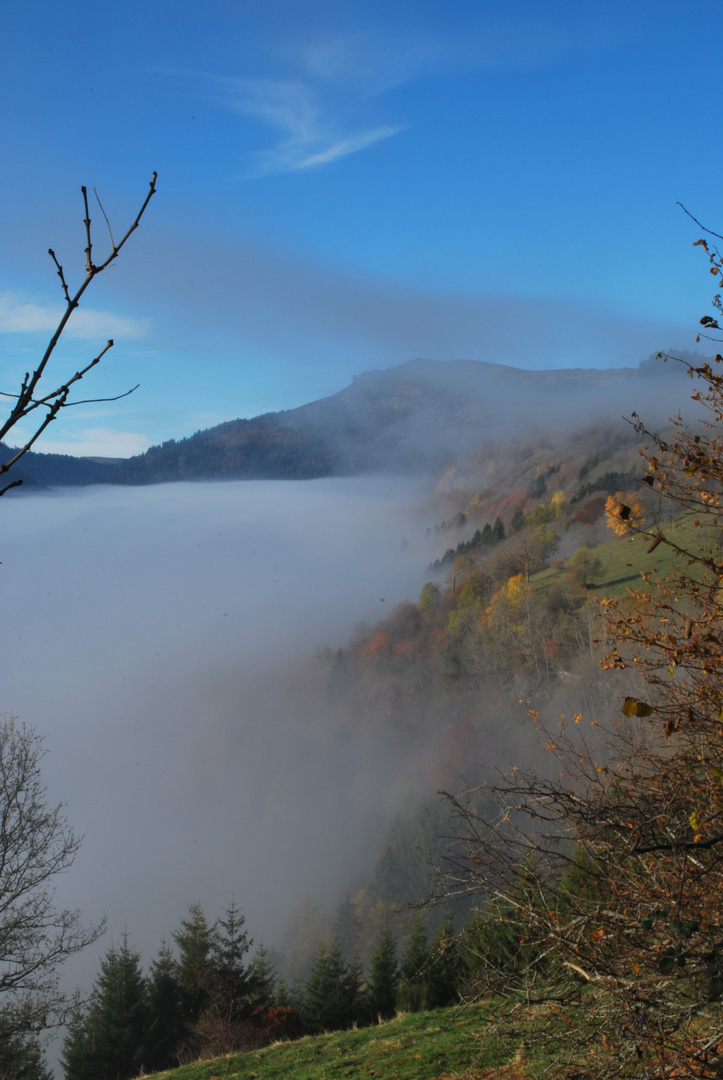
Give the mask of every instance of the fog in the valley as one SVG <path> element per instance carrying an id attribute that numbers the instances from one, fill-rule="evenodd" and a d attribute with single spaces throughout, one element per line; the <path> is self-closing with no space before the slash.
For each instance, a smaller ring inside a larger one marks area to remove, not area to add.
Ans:
<path id="1" fill-rule="evenodd" d="M 362 479 L 300 482 L 238 482 L 81 489 L 3 499 L 1 587 L 4 624 L 2 707 L 45 735 L 50 753 L 42 766 L 51 801 L 64 800 L 71 823 L 85 837 L 76 864 L 58 885 L 59 903 L 83 908 L 91 920 L 107 911 L 109 931 L 117 941 L 125 926 L 147 962 L 192 901 L 201 900 L 212 918 L 233 898 L 246 912 L 251 935 L 272 945 L 282 933 L 287 914 L 305 893 L 332 909 L 342 888 L 376 855 L 383 827 L 403 784 L 393 751 L 369 735 L 341 734 L 316 721 L 304 687 L 303 663 L 319 646 L 344 644 L 358 619 L 373 623 L 405 596 L 417 597 L 429 555 L 417 506 L 423 493 L 419 482 Z M 67 970 L 87 987 L 109 936 Z"/>

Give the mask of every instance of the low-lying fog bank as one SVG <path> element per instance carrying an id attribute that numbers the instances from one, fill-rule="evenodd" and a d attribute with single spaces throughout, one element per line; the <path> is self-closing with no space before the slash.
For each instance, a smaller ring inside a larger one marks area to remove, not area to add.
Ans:
<path id="1" fill-rule="evenodd" d="M 192 900 L 201 900 L 212 918 L 235 896 L 254 938 L 274 942 L 291 907 L 307 892 L 323 902 L 377 846 L 385 816 L 385 779 L 394 766 L 376 746 L 321 740 L 308 730 L 308 706 L 283 689 L 286 672 L 319 646 L 344 644 L 358 620 L 375 621 L 400 599 L 418 595 L 425 566 L 437 548 L 425 547 L 424 526 L 416 511 L 422 488 L 408 481 L 359 479 L 294 482 L 238 482 L 82 489 L 18 498 L 4 502 L 0 575 L 4 636 L 1 708 L 45 734 L 50 752 L 42 767 L 51 800 L 64 800 L 71 823 L 85 838 L 76 865 L 59 883 L 59 902 L 83 908 L 91 919 L 107 910 L 109 930 L 116 941 L 126 925 L 146 964 Z M 87 987 L 109 937 L 67 969 Z"/>

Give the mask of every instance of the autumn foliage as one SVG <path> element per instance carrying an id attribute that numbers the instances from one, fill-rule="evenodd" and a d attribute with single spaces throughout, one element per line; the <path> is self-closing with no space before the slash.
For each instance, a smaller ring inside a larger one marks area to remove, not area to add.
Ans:
<path id="1" fill-rule="evenodd" d="M 663 439 L 634 417 L 635 429 L 647 439 L 643 484 L 678 512 L 679 531 L 672 533 L 660 523 L 648 529 L 650 555 L 666 547 L 677 556 L 671 571 L 645 574 L 638 590 L 623 603 L 602 602 L 610 648 L 604 668 L 626 670 L 634 688 L 606 729 L 578 714 L 545 725 L 533 714 L 553 762 L 549 771 L 512 770 L 485 787 L 497 811 L 480 815 L 464 795 L 449 796 L 460 820 L 459 835 L 446 856 L 444 894 L 475 897 L 486 922 L 486 968 L 477 980 L 477 992 L 544 1005 L 550 1012 L 539 1033 L 549 1050 L 551 1074 L 607 1078 L 720 1077 L 723 1073 L 723 575 L 721 500 L 723 489 L 723 356 L 688 369 L 705 420 L 691 427 L 676 419 L 672 437 Z M 609 497 L 606 508 L 609 525 L 619 534 L 643 530 L 646 509 L 634 491 Z M 723 288 L 723 261 L 706 246 L 713 270 Z M 718 330 L 718 321 L 705 317 L 702 325 Z"/>
<path id="2" fill-rule="evenodd" d="M 608 526 L 619 536 L 639 530 L 646 520 L 646 510 L 640 498 L 633 492 L 626 493 L 618 492 L 614 495 L 609 496 L 605 504 L 605 513 Z"/>

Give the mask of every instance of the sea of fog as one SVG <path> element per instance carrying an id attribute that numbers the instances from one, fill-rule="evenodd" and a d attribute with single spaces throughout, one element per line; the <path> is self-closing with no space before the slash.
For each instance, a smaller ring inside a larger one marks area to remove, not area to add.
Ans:
<path id="1" fill-rule="evenodd" d="M 233 897 L 246 913 L 251 936 L 273 945 L 282 932 L 289 911 L 305 893 L 332 908 L 339 889 L 376 849 L 385 823 L 385 785 L 393 766 L 375 746 L 328 744 L 313 731 L 308 712 L 289 690 L 286 675 L 319 647 L 345 645 L 357 622 L 373 623 L 404 597 L 417 598 L 427 561 L 440 553 L 424 539 L 421 486 L 408 480 L 360 478 L 310 481 L 187 483 L 138 488 L 90 487 L 2 499 L 0 588 L 3 622 L 0 709 L 42 732 L 49 752 L 42 765 L 50 801 L 66 803 L 68 819 L 84 839 L 74 867 L 58 881 L 58 903 L 83 908 L 90 920 L 108 913 L 108 934 L 89 954 L 70 965 L 67 976 L 87 987 L 97 969 L 98 957 L 126 928 L 147 964 L 191 902 L 201 901 L 214 918 Z"/>

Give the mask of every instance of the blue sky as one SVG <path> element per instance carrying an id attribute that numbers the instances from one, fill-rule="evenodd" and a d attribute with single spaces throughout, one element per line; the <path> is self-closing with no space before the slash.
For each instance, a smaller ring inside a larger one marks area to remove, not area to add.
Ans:
<path id="1" fill-rule="evenodd" d="M 419 357 L 486 360 L 533 368 L 634 365 L 660 347 L 693 347 L 697 319 L 709 310 L 712 283 L 702 251 L 692 247 L 700 232 L 675 203 L 679 200 L 712 229 L 721 229 L 719 186 L 720 12 L 703 3 L 639 2 L 376 2 L 131 0 L 65 4 L 30 0 L 5 7 L 2 24 L 0 322 L 0 390 L 12 391 L 42 352 L 62 294 L 46 249 L 53 246 L 73 283 L 83 275 L 82 185 L 96 188 L 116 233 L 133 218 L 155 169 L 159 191 L 119 263 L 93 284 L 57 359 L 63 378 L 113 335 L 116 345 L 80 396 L 109 396 L 141 383 L 131 399 L 69 410 L 45 437 L 44 449 L 124 455 L 227 419 L 290 407 L 340 390 L 358 373 Z M 104 226 L 97 203 L 91 210 L 97 247 L 103 249 Z"/>

